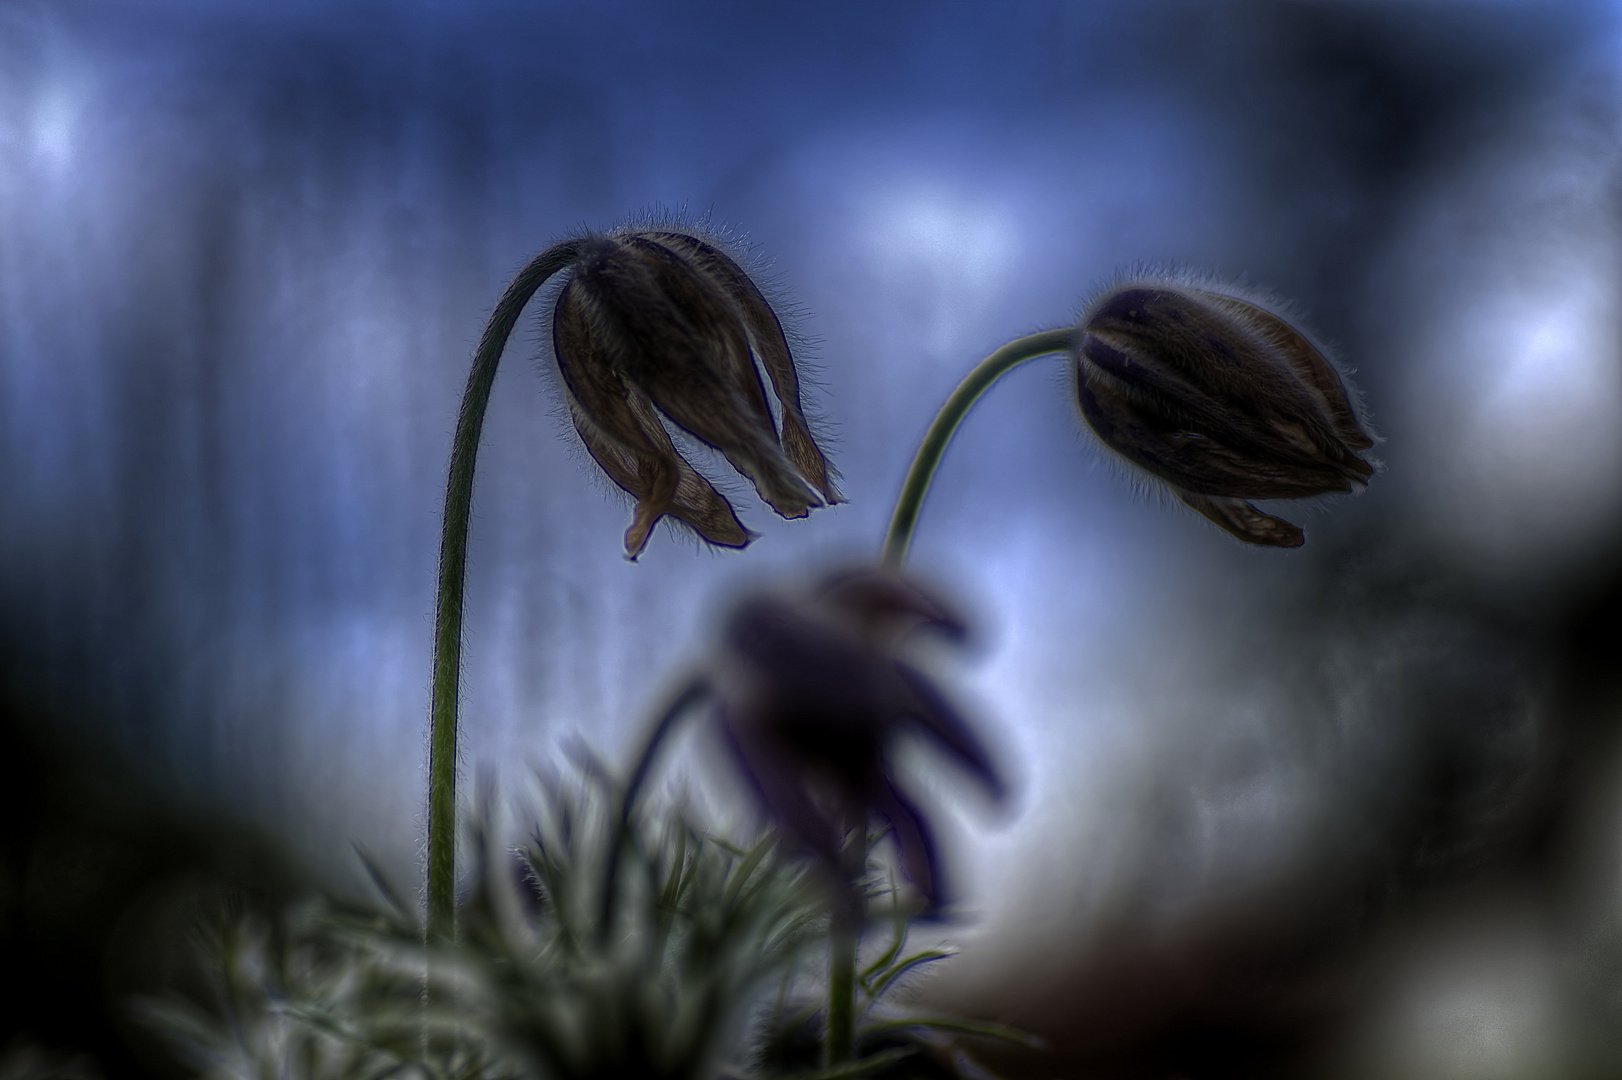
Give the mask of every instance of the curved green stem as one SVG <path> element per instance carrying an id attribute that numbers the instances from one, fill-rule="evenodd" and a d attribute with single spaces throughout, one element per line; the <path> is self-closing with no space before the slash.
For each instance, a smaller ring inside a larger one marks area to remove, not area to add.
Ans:
<path id="1" fill-rule="evenodd" d="M 499 301 L 480 339 L 463 396 L 453 441 L 443 518 L 436 603 L 430 741 L 427 855 L 427 932 L 429 941 L 453 937 L 455 914 L 455 800 L 458 704 L 465 576 L 475 462 L 487 405 L 500 358 L 524 306 L 547 279 L 570 264 L 579 255 L 579 240 L 559 242 L 536 257 L 518 273 Z"/>
<path id="2" fill-rule="evenodd" d="M 937 414 L 914 457 L 895 508 L 883 546 L 882 563 L 886 569 L 899 570 L 904 563 L 929 485 L 951 439 L 974 403 L 1003 375 L 1028 360 L 1075 348 L 1076 329 L 1068 328 L 1027 335 L 1003 346 L 969 372 Z M 829 1007 L 826 1037 L 826 1067 L 832 1069 L 849 1060 L 853 1053 L 853 1006 L 856 958 L 864 918 L 863 905 L 858 897 L 860 876 L 865 872 L 867 851 L 865 823 L 843 853 L 845 886 L 850 892 L 833 910 L 830 931 Z"/>
<path id="3" fill-rule="evenodd" d="M 704 675 L 696 675 L 685 682 L 671 698 L 655 723 L 649 730 L 628 781 L 622 800 L 620 820 L 628 823 L 636 802 L 664 740 L 680 719 L 692 708 L 712 692 L 709 680 Z"/>
<path id="4" fill-rule="evenodd" d="M 972 406 L 1001 376 L 1026 361 L 1050 354 L 1073 350 L 1076 340 L 1076 329 L 1066 328 L 1031 334 L 1004 345 L 974 368 L 962 381 L 936 416 L 915 456 L 898 499 L 884 543 L 882 561 L 886 568 L 897 571 L 904 562 L 929 485 L 950 440 Z"/>
<path id="5" fill-rule="evenodd" d="M 700 674 L 687 681 L 672 697 L 646 737 L 621 799 L 619 810 L 611 824 L 599 911 L 599 938 L 604 942 L 608 941 L 612 930 L 621 849 L 630 836 L 632 816 L 644 785 L 665 739 L 684 715 L 711 693 L 710 682 Z"/>
<path id="6" fill-rule="evenodd" d="M 825 1066 L 831 1069 L 851 1060 L 854 1054 L 854 998 L 856 954 L 860 939 L 861 921 L 859 915 L 835 910 L 830 925 L 829 1003 L 825 1053 Z"/>

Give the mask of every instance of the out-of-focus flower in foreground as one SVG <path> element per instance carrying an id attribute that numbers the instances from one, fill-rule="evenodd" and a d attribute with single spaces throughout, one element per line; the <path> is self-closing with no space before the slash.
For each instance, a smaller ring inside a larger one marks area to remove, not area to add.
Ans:
<path id="1" fill-rule="evenodd" d="M 589 453 L 617 485 L 637 499 L 633 522 L 625 536 L 626 553 L 633 559 L 642 551 L 656 522 L 666 514 L 692 527 L 706 542 L 740 548 L 752 538 L 723 496 L 697 472 L 676 447 L 660 416 L 722 453 L 780 516 L 797 519 L 816 507 L 840 501 L 827 462 L 812 437 L 802 411 L 798 373 L 779 320 L 755 284 L 731 257 L 703 238 L 665 229 L 628 229 L 586 237 L 555 307 L 552 338 L 571 417 Z M 756 358 L 771 382 L 783 418 L 779 436 L 756 365 Z"/>
<path id="2" fill-rule="evenodd" d="M 757 594 L 741 602 L 726 622 L 711 681 L 720 725 L 750 780 L 787 833 L 842 877 L 841 852 L 847 831 L 865 828 L 874 815 L 891 827 L 903 870 L 931 912 L 942 903 L 935 847 L 926 819 L 894 783 L 886 756 L 890 741 L 909 722 L 947 750 L 998 799 L 1005 788 L 982 742 L 928 676 L 899 656 L 899 648 L 912 633 L 924 629 L 958 641 L 966 631 L 962 621 L 934 597 L 912 584 L 890 574 L 865 571 L 839 575 L 800 595 Z"/>
<path id="3" fill-rule="evenodd" d="M 1246 500 L 1307 497 L 1349 492 L 1366 484 L 1376 467 L 1358 455 L 1375 445 L 1344 378 L 1304 334 L 1281 317 L 1251 301 L 1175 281 L 1137 279 L 1112 288 L 1089 305 L 1081 320 L 1076 353 L 1076 392 L 1085 421 L 1107 447 L 1170 487 L 1182 501 L 1240 540 L 1261 545 L 1296 548 L 1305 542 L 1301 528 L 1258 510 Z"/>

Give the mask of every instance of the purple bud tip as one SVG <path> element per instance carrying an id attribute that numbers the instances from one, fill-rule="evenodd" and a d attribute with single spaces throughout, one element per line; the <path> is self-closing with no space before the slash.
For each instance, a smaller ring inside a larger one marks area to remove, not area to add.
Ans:
<path id="1" fill-rule="evenodd" d="M 1127 288 L 1111 294 L 1094 309 L 1085 329 L 1090 330 L 1113 323 L 1122 323 L 1130 325 L 1147 325 L 1151 320 L 1151 309 L 1166 309 L 1165 302 L 1170 295 L 1165 289 Z M 1175 318 L 1175 307 L 1172 312 Z"/>

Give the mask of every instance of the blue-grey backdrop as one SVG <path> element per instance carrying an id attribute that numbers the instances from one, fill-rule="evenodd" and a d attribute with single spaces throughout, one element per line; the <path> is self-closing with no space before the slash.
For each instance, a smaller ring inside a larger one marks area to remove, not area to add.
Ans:
<path id="1" fill-rule="evenodd" d="M 1528 653 L 1469 604 L 1537 615 L 1590 590 L 1622 530 L 1622 366 L 1618 360 L 1621 27 L 1610 4 L 1150 1 L 978 3 L 133 3 L 13 1 L 0 8 L 0 603 L 12 690 L 49 705 L 83 740 L 110 741 L 190 804 L 274 828 L 328 874 L 350 872 L 349 836 L 409 874 L 419 844 L 433 578 L 443 466 L 471 346 L 508 276 L 551 239 L 665 211 L 731 228 L 753 245 L 818 372 L 812 398 L 851 502 L 786 524 L 733 481 L 754 547 L 712 554 L 662 528 L 638 565 L 620 557 L 629 508 L 593 469 L 562 418 L 538 313 L 515 340 L 498 382 L 480 467 L 470 584 L 463 755 L 513 780 L 574 736 L 617 756 L 669 675 L 697 655 L 719 604 L 743 585 L 871 554 L 922 429 L 966 367 L 1012 335 L 1068 322 L 1088 293 L 1132 265 L 1189 266 L 1276 290 L 1358 375 L 1388 466 L 1365 494 L 1309 508 L 1301 553 L 1246 550 L 1189 513 L 1140 497 L 1082 431 L 1058 360 L 1016 372 L 978 408 L 949 454 L 921 524 L 914 564 L 965 599 L 984 631 L 957 683 L 1020 785 L 1009 812 L 953 802 L 951 772 L 911 763 L 949 838 L 958 895 L 1005 947 L 1027 930 L 1081 930 L 1109 890 L 1192 910 L 1263 887 L 1402 780 L 1413 728 L 1370 685 L 1409 664 L 1494 688 L 1512 760 L 1534 742 Z M 1438 574 L 1453 584 L 1445 618 L 1423 601 Z"/>

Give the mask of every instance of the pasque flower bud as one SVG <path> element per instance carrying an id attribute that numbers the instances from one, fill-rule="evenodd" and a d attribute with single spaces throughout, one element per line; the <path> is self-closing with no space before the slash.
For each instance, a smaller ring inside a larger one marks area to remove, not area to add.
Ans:
<path id="1" fill-rule="evenodd" d="M 1081 320 L 1076 351 L 1076 393 L 1086 423 L 1106 446 L 1169 487 L 1182 501 L 1243 542 L 1293 548 L 1305 542 L 1301 528 L 1256 509 L 1248 500 L 1305 497 L 1348 492 L 1367 483 L 1375 467 L 1358 455 L 1375 445 L 1343 377 L 1298 328 L 1252 301 L 1176 281 L 1136 280 L 1111 288 L 1088 306 Z"/>
<path id="2" fill-rule="evenodd" d="M 729 618 L 709 674 L 716 715 L 724 735 L 765 804 L 790 837 L 837 875 L 844 831 L 864 828 L 874 815 L 892 830 L 903 870 L 931 912 L 943 902 L 935 846 L 927 820 L 893 781 L 889 753 L 902 729 L 913 728 L 951 755 L 997 799 L 1005 786 L 978 735 L 932 680 L 899 653 L 907 638 L 923 630 L 957 641 L 965 635 L 965 623 L 937 598 L 907 580 L 882 572 L 860 571 L 837 575 L 802 593 L 758 593 L 742 601 Z"/>
<path id="3" fill-rule="evenodd" d="M 798 374 L 779 320 L 755 284 L 731 257 L 709 242 L 685 233 L 657 228 L 623 230 L 585 238 L 553 313 L 553 340 L 571 417 L 589 453 L 617 485 L 638 499 L 633 521 L 625 536 L 627 554 L 635 559 L 659 518 L 670 514 L 716 546 L 743 547 L 751 538 L 728 502 L 678 451 L 660 417 L 721 452 L 780 516 L 797 519 L 816 507 L 840 501 L 829 466 L 812 437 L 802 411 Z M 783 417 L 779 436 L 756 365 L 756 357 L 771 383 Z"/>

